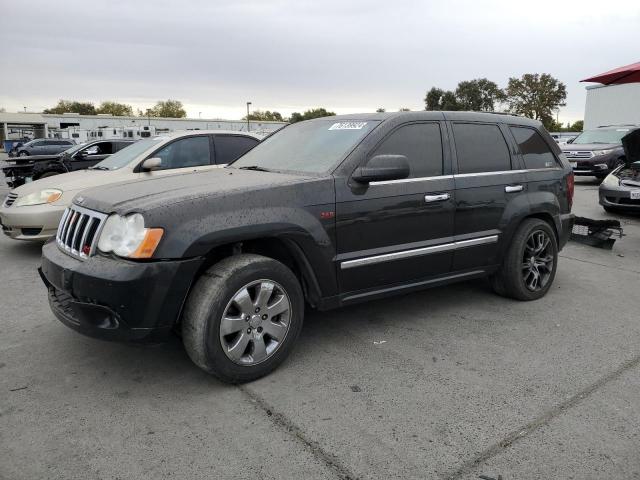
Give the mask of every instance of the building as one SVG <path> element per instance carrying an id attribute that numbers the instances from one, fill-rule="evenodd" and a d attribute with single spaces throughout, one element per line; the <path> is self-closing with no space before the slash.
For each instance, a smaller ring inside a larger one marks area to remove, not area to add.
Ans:
<path id="1" fill-rule="evenodd" d="M 584 129 L 591 129 L 606 125 L 640 124 L 640 62 L 618 68 L 581 81 L 586 82 L 597 82 L 601 85 L 586 86 L 587 91 L 584 121 Z"/>
<path id="2" fill-rule="evenodd" d="M 247 126 L 251 132 L 265 135 L 282 127 L 286 122 L 251 121 L 248 126 L 246 121 L 238 120 L 176 118 L 138 117 L 115 116 L 102 114 L 96 115 L 62 114 L 19 113 L 0 113 L 0 146 L 3 140 L 21 139 L 25 137 L 32 138 L 72 138 L 78 142 L 82 142 L 99 138 L 138 138 L 147 137 L 158 133 L 182 130 L 212 130 L 219 129 L 239 131 L 247 131 Z"/>

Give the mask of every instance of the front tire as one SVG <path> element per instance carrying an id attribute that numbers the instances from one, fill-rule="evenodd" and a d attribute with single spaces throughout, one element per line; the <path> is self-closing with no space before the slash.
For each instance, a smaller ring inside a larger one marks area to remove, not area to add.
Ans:
<path id="1" fill-rule="evenodd" d="M 21 151 L 18 153 L 18 157 L 24 157 L 29 156 L 29 153 L 26 151 Z"/>
<path id="2" fill-rule="evenodd" d="M 251 254 L 242 254 L 226 258 L 213 266 L 201 276 L 189 295 L 182 320 L 182 336 L 187 353 L 195 364 L 205 371 L 228 383 L 243 383 L 263 377 L 279 366 L 292 351 L 302 327 L 304 312 L 304 299 L 301 287 L 295 275 L 283 264 L 267 257 Z"/>
<path id="3" fill-rule="evenodd" d="M 495 292 L 501 295 L 524 301 L 534 300 L 543 297 L 549 290 L 554 280 L 557 268 L 558 254 L 557 240 L 553 228 L 546 222 L 539 219 L 532 218 L 526 220 L 520 225 L 513 238 L 499 271 L 490 279 Z"/>

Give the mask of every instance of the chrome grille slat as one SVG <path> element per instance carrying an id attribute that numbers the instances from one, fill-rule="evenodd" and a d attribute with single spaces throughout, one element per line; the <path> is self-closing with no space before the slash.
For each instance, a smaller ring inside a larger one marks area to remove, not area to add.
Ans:
<path id="1" fill-rule="evenodd" d="M 95 253 L 100 232 L 108 215 L 74 205 L 66 209 L 60 221 L 58 231 L 56 235 L 56 240 L 60 249 L 70 255 L 77 258 L 84 260 Z"/>
<path id="2" fill-rule="evenodd" d="M 584 150 L 586 151 L 565 151 L 564 153 L 567 158 L 567 159 L 571 160 L 576 159 L 589 159 L 593 157 L 594 155 L 592 151 Z"/>
<path id="3" fill-rule="evenodd" d="M 9 193 L 5 199 L 4 204 L 5 207 L 10 207 L 15 201 L 18 197 L 18 194 L 14 193 Z"/>

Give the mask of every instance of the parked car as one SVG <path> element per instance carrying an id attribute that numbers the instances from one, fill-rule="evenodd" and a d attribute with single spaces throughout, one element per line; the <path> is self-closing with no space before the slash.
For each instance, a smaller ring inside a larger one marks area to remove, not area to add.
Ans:
<path id="1" fill-rule="evenodd" d="M 625 154 L 625 163 L 617 168 L 605 178 L 599 188 L 599 202 L 607 212 L 640 212 L 640 129 L 636 129 L 622 138 L 622 142 Z"/>
<path id="2" fill-rule="evenodd" d="M 55 175 L 88 168 L 95 165 L 110 155 L 132 144 L 135 140 L 121 139 L 114 140 L 101 140 L 73 146 L 61 153 L 54 155 L 40 155 L 8 160 L 9 166 L 2 168 L 7 185 L 11 188 L 15 188 L 26 183 Z"/>
<path id="3" fill-rule="evenodd" d="M 576 176 L 594 176 L 600 179 L 604 178 L 617 167 L 624 163 L 624 152 L 621 142 L 622 137 L 639 126 L 607 126 L 585 131 L 568 143 L 559 146 L 569 161 Z"/>
<path id="4" fill-rule="evenodd" d="M 176 172 L 187 173 L 218 168 L 236 159 L 256 145 L 260 137 L 247 133 L 231 132 L 217 130 L 177 132 L 169 135 L 140 140 L 110 156 L 89 169 L 58 175 L 22 185 L 9 193 L 0 209 L 0 223 L 5 234 L 13 239 L 24 240 L 44 240 L 55 234 L 61 216 L 75 195 L 88 188 L 101 185 L 111 185 L 119 182 L 160 177 Z M 175 177 L 175 188 L 179 188 L 183 179 Z"/>
<path id="5" fill-rule="evenodd" d="M 14 156 L 23 157 L 35 155 L 53 155 L 68 149 L 74 145 L 76 141 L 68 139 L 49 139 L 41 138 L 39 139 L 35 139 L 25 143 L 12 150 L 8 153 L 9 158 Z"/>
<path id="6" fill-rule="evenodd" d="M 302 326 L 305 304 L 321 310 L 487 275 L 497 293 L 521 300 L 536 300 L 547 293 L 556 273 L 559 250 L 566 244 L 572 225 L 573 174 L 557 146 L 539 122 L 515 116 L 459 112 L 402 112 L 330 117 L 292 124 L 273 134 L 230 166 L 177 179 L 174 175 L 92 189 L 76 197 L 63 216 L 55 239 L 44 246 L 40 272 L 49 292 L 50 307 L 61 323 L 90 336 L 119 341 L 158 342 L 180 327 L 187 352 L 198 366 L 227 382 L 244 382 L 263 376 L 280 364 L 292 350 Z"/>

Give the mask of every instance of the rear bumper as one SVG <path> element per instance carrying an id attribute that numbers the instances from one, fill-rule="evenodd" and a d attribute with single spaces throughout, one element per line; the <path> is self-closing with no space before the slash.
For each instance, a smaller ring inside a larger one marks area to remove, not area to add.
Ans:
<path id="1" fill-rule="evenodd" d="M 55 316 L 65 325 L 85 335 L 99 339 L 124 342 L 155 343 L 165 340 L 179 319 L 182 308 L 193 279 L 202 261 L 200 258 L 180 261 L 134 262 L 97 255 L 85 261 L 78 260 L 60 251 L 55 242 L 48 242 L 43 249 L 42 265 L 39 270 L 42 279 L 48 289 L 50 307 Z"/>
<path id="2" fill-rule="evenodd" d="M 558 249 L 561 250 L 565 246 L 569 239 L 575 220 L 575 216 L 572 212 L 567 214 L 560 214 L 560 226 L 559 239 Z"/>
<path id="3" fill-rule="evenodd" d="M 58 205 L 46 204 L 44 205 L 0 207 L 0 221 L 3 233 L 13 239 L 20 240 L 36 240 L 40 241 L 48 239 L 55 234 L 62 215 L 66 207 L 65 205 Z"/>

